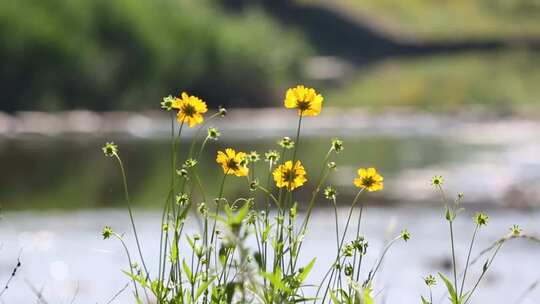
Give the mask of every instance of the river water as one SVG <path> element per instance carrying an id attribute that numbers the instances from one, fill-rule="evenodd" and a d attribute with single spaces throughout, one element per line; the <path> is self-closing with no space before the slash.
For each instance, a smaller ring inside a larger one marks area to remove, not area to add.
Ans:
<path id="1" fill-rule="evenodd" d="M 151 265 L 156 265 L 159 216 L 157 209 L 161 205 L 169 183 L 168 117 L 154 113 L 96 113 L 80 112 L 52 113 L 22 113 L 12 116 L 0 115 L 0 202 L 3 212 L 0 222 L 0 282 L 8 279 L 20 251 L 22 265 L 2 298 L 5 303 L 30 303 L 36 299 L 32 289 L 42 290 L 47 303 L 93 303 L 105 303 L 129 281 L 119 270 L 127 266 L 120 243 L 100 240 L 102 226 L 111 225 L 118 231 L 129 232 L 127 213 L 118 210 L 124 205 L 122 188 L 116 167 L 102 153 L 100 148 L 106 140 L 118 142 L 127 168 L 128 178 L 135 204 L 148 207 L 136 215 L 146 257 Z M 385 190 L 371 196 L 363 231 L 371 244 L 367 266 L 377 257 L 385 239 L 406 227 L 414 237 L 407 244 L 399 243 L 391 251 L 375 286 L 378 303 L 419 303 L 419 294 L 427 292 L 420 277 L 440 270 L 450 275 L 448 233 L 437 195 L 429 185 L 430 177 L 443 174 L 448 195 L 465 192 L 464 204 L 471 210 L 487 210 L 492 218 L 489 226 L 481 231 L 477 249 L 486 247 L 507 232 L 510 225 L 519 223 L 528 234 L 540 235 L 540 146 L 540 123 L 535 119 L 508 117 L 479 117 L 472 115 L 437 116 L 427 113 L 391 113 L 369 114 L 358 110 L 340 111 L 326 109 L 320 117 L 305 120 L 299 153 L 310 177 L 319 169 L 332 137 L 341 137 L 345 142 L 345 150 L 337 157 L 338 170 L 330 176 L 329 183 L 336 185 L 342 199 L 341 218 L 345 217 L 347 202 L 354 192 L 351 182 L 358 167 L 376 166 L 385 177 Z M 231 147 L 246 151 L 276 149 L 276 141 L 283 136 L 293 136 L 296 120 L 295 114 L 278 110 L 235 110 L 224 120 L 211 124 L 222 129 L 222 138 L 209 146 L 200 163 L 201 177 L 209 189 L 216 189 L 221 169 L 214 163 L 216 150 Z M 514 303 L 528 286 L 540 278 L 540 245 L 516 239 L 505 246 L 472 303 Z M 316 209 L 302 256 L 305 262 L 317 256 L 317 264 L 307 281 L 315 282 L 320 279 L 333 259 L 335 242 L 332 211 L 322 199 Z M 471 214 L 466 213 L 456 224 L 458 250 L 462 266 L 468 240 L 472 231 Z M 245 191 L 245 183 L 227 183 L 226 196 Z M 540 291 L 534 290 L 519 303 L 539 303 Z M 131 303 L 129 291 L 124 291 L 114 303 Z M 436 303 L 444 303 L 440 283 L 436 290 Z M 132 238 L 127 233 L 128 243 L 133 250 Z M 180 150 L 185 151 L 188 144 L 183 144 Z"/>
<path id="2" fill-rule="evenodd" d="M 105 303 L 129 281 L 121 272 L 127 264 L 121 245 L 113 240 L 101 240 L 100 232 L 103 226 L 111 224 L 117 232 L 125 231 L 128 244 L 134 255 L 135 249 L 129 229 L 129 220 L 126 212 L 118 210 L 99 210 L 93 211 L 58 212 L 7 212 L 0 224 L 0 238 L 2 245 L 0 258 L 1 280 L 7 279 L 20 251 L 22 265 L 3 297 L 4 303 L 31 303 L 36 298 L 31 288 L 41 290 L 46 303 L 70 303 L 74 297 L 74 303 Z M 442 220 L 442 209 L 396 208 L 369 207 L 366 211 L 362 231 L 370 243 L 366 266 L 371 266 L 378 255 L 385 240 L 398 233 L 403 228 L 409 229 L 413 237 L 408 243 L 400 242 L 393 247 L 386 259 L 380 276 L 375 285 L 377 303 L 419 303 L 419 294 L 426 292 L 421 277 L 439 271 L 450 274 L 450 270 L 444 267 L 450 260 L 447 224 Z M 540 279 L 540 245 L 529 241 L 521 240 L 512 240 L 505 245 L 475 297 L 471 303 L 515 303 L 525 289 L 536 280 Z M 335 242 L 332 209 L 320 208 L 315 211 L 301 259 L 306 263 L 316 256 L 317 261 L 308 281 L 315 282 L 321 278 L 333 259 Z M 490 224 L 480 232 L 475 254 L 508 232 L 508 226 L 518 222 L 527 234 L 540 235 L 540 212 L 503 211 L 499 209 L 490 211 Z M 143 251 L 149 265 L 157 265 L 159 234 L 159 216 L 158 212 L 136 211 L 136 219 L 143 246 Z M 463 265 L 467 249 L 466 245 L 473 229 L 472 214 L 465 213 L 456 223 L 458 262 Z M 535 289 L 519 303 L 537 303 L 540 298 L 540 289 Z M 131 303 L 130 291 L 125 291 L 112 303 Z M 439 284 L 435 292 L 435 303 L 445 303 L 442 297 L 443 287 Z M 476 278 L 482 262 L 472 269 L 470 278 Z M 343 223 L 348 210 L 341 208 L 339 212 Z M 188 225 L 187 232 L 194 232 L 197 228 L 193 225 Z"/>

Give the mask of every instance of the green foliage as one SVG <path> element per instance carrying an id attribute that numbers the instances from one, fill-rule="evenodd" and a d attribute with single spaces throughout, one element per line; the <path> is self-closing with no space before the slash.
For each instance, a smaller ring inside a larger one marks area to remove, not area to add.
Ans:
<path id="1" fill-rule="evenodd" d="M 148 100 L 159 100 L 163 92 L 177 93 L 178 83 L 188 90 L 204 94 L 213 105 L 223 104 L 233 99 L 246 106 L 252 100 L 268 103 L 273 102 L 274 92 L 292 77 L 298 78 L 299 59 L 310 51 L 300 35 L 285 30 L 256 7 L 234 15 L 227 12 L 210 0 L 191 1 L 86 0 L 67 1 L 61 0 L 21 0 L 0 2 L 0 37 L 3 42 L 0 47 L 0 78 L 6 103 L 2 103 L 1 110 L 31 109 L 36 110 L 50 110 L 79 107 L 101 110 L 147 108 Z"/>
<path id="2" fill-rule="evenodd" d="M 490 53 L 475 52 L 456 55 L 443 55 L 405 59 L 391 59 L 365 71 L 339 88 L 331 90 L 328 98 L 334 105 L 347 107 L 366 106 L 376 110 L 383 106 L 400 106 L 437 111 L 456 111 L 476 106 L 503 113 L 539 110 L 540 86 L 536 85 L 540 82 L 540 58 L 537 53 L 522 51 L 503 51 Z"/>
<path id="3" fill-rule="evenodd" d="M 326 0 L 294 0 L 298 2 L 321 4 L 334 9 L 345 9 L 352 16 L 357 16 L 361 18 L 367 15 L 375 19 L 382 30 L 399 37 L 432 41 L 465 40 L 507 39 L 529 37 L 537 37 L 540 33 L 540 3 L 535 0 L 459 0 L 447 1 L 413 0 L 404 1 L 398 0 L 334 0 L 330 6 Z"/>

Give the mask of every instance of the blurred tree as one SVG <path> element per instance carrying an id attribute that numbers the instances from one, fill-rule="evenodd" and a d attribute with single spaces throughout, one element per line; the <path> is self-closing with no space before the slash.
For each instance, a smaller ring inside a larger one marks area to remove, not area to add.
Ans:
<path id="1" fill-rule="evenodd" d="M 212 105 L 263 106 L 276 102 L 275 92 L 288 84 L 291 79 L 298 79 L 302 59 L 311 51 L 302 36 L 283 29 L 256 7 L 236 13 L 226 11 L 209 0 L 162 0 L 148 1 L 126 0 L 20 0 L 0 2 L 0 38 L 3 42 L 0 46 L 0 85 L 4 100 L 0 106 L 2 111 L 31 110 L 51 110 L 81 108 L 99 110 L 155 108 L 161 97 L 168 94 L 178 94 L 181 89 L 200 95 Z"/>

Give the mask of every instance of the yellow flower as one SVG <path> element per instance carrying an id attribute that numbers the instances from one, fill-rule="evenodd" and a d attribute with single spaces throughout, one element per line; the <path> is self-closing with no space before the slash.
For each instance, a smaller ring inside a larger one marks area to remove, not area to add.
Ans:
<path id="1" fill-rule="evenodd" d="M 204 118 L 203 118 L 202 114 L 207 112 L 207 106 L 205 102 L 195 96 L 191 96 L 184 92 L 183 91 L 180 98 L 174 98 L 171 107 L 178 110 L 177 116 L 177 120 L 181 123 L 183 122 L 188 124 L 190 128 L 203 122 Z"/>
<path id="2" fill-rule="evenodd" d="M 302 165 L 300 161 L 296 161 L 293 169 L 292 161 L 288 161 L 276 168 L 273 172 L 273 176 L 276 183 L 277 187 L 281 188 L 286 187 L 290 191 L 303 185 L 307 181 L 305 168 Z"/>
<path id="3" fill-rule="evenodd" d="M 216 162 L 222 166 L 225 174 L 234 175 L 239 176 L 239 177 L 248 175 L 249 170 L 246 166 L 247 164 L 246 157 L 246 153 L 242 152 L 237 153 L 234 149 L 228 148 L 224 151 L 218 151 L 217 155 Z"/>
<path id="4" fill-rule="evenodd" d="M 302 116 L 316 116 L 320 114 L 322 106 L 323 99 L 322 95 L 318 94 L 313 88 L 307 88 L 302 85 L 298 85 L 297 87 L 288 89 L 286 93 L 286 97 L 284 101 L 285 108 L 298 109 L 298 114 Z"/>
<path id="5" fill-rule="evenodd" d="M 381 190 L 384 188 L 383 177 L 379 174 L 375 168 L 359 168 L 358 173 L 359 177 L 354 179 L 354 184 L 359 188 L 365 189 L 370 192 L 373 192 Z"/>

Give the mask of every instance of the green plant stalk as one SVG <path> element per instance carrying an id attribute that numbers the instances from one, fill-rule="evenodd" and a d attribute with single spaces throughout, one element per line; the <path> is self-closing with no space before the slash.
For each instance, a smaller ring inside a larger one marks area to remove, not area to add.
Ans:
<path id="1" fill-rule="evenodd" d="M 324 303 L 329 290 L 330 285 L 332 281 L 335 270 L 335 264 L 338 263 L 341 256 L 341 251 L 350 222 L 354 208 L 360 196 L 363 192 L 362 188 L 356 195 L 351 205 L 344 230 L 342 236 L 336 258 L 334 262 L 331 267 L 331 268 L 323 278 L 323 279 L 317 290 L 316 297 L 317 298 L 322 286 L 325 280 L 330 272 L 330 276 L 323 298 L 322 303 Z"/>
<path id="2" fill-rule="evenodd" d="M 370 273 L 367 280 L 363 283 L 364 287 L 367 287 L 373 280 L 379 269 L 386 254 L 392 245 L 397 241 L 401 239 L 401 236 L 398 236 L 390 241 L 385 247 L 381 256 L 377 262 L 376 265 Z"/>
<path id="3" fill-rule="evenodd" d="M 113 232 L 113 234 L 121 243 L 124 249 L 125 250 L 129 265 L 130 272 L 132 276 L 132 281 L 135 291 L 136 298 L 139 299 L 139 297 L 137 285 L 135 279 L 134 280 L 135 275 L 133 271 L 133 265 L 131 257 L 128 249 L 122 237 L 116 233 Z"/>
<path id="4" fill-rule="evenodd" d="M 455 244 L 453 226 L 453 221 L 455 217 L 455 210 L 451 210 L 452 214 L 450 218 L 449 220 L 448 218 L 450 233 L 451 242 L 452 262 L 453 270 L 454 286 L 456 290 L 457 288 L 457 268 L 455 252 Z M 441 185 L 438 185 L 437 188 L 438 188 L 445 203 L 447 207 L 449 209 L 446 195 Z"/>
<path id="5" fill-rule="evenodd" d="M 162 259 L 164 255 L 163 249 L 164 239 L 164 228 L 166 215 L 168 211 L 169 200 L 171 199 L 172 192 L 172 188 L 174 183 L 175 171 L 174 155 L 175 155 L 174 151 L 175 135 L 175 123 L 174 114 L 175 113 L 171 112 L 171 137 L 170 135 L 171 141 L 171 183 L 168 195 L 165 202 L 163 209 L 161 221 L 160 234 L 160 250 L 159 255 L 158 274 L 158 278 L 160 281 L 164 279 L 164 275 L 162 275 L 162 267 L 164 270 L 164 266 L 162 266 Z"/>
<path id="6" fill-rule="evenodd" d="M 209 122 L 216 118 L 216 117 L 220 115 L 218 111 L 217 113 L 215 113 L 211 116 L 205 121 L 199 127 L 193 137 L 188 154 L 188 158 L 192 158 L 196 142 L 196 140 L 199 136 L 202 131 L 207 124 Z M 201 152 L 202 152 L 202 148 L 206 142 L 208 138 L 207 136 L 206 138 L 202 145 L 198 155 L 200 156 Z"/>
<path id="7" fill-rule="evenodd" d="M 224 188 L 225 183 L 228 171 L 229 170 L 226 171 L 224 175 L 221 183 L 219 192 L 216 204 L 217 204 L 216 209 L 216 213 L 213 224 L 211 236 L 210 240 L 210 244 L 214 244 L 214 239 L 216 232 L 217 218 L 219 214 L 222 199 Z M 210 254 L 210 250 L 207 250 L 207 257 L 206 270 L 207 274 L 209 272 L 210 258 L 211 258 Z M 216 258 L 217 256 L 217 246 L 214 246 L 214 254 Z"/>
<path id="8" fill-rule="evenodd" d="M 457 286 L 457 272 L 456 268 L 457 268 L 456 264 L 455 251 L 454 239 L 453 226 L 453 221 L 449 221 L 450 232 L 451 242 L 452 259 L 453 263 L 453 268 L 454 282 L 454 286 L 458 287 Z"/>
<path id="9" fill-rule="evenodd" d="M 496 248 L 493 255 L 492 256 L 487 263 L 485 268 L 482 272 L 475 284 L 473 288 L 469 293 L 466 299 L 463 304 L 467 304 L 470 299 L 476 290 L 479 284 L 491 266 L 493 262 L 499 251 L 504 243 L 505 242 L 501 242 Z"/>
<path id="10" fill-rule="evenodd" d="M 268 229 L 269 225 L 270 199 L 271 193 L 267 190 L 268 192 L 266 199 L 265 215 L 264 219 L 264 223 L 265 231 Z M 263 263 L 263 271 L 266 272 L 267 270 L 267 250 L 268 245 L 267 240 L 263 240 L 263 251 L 262 255 Z M 271 177 L 272 175 L 273 161 L 271 160 L 270 159 L 269 163 L 266 187 L 266 189 L 271 189 L 270 188 Z M 266 290 L 267 283 L 266 276 L 263 280 L 265 288 Z"/>
<path id="11" fill-rule="evenodd" d="M 328 169 L 326 165 L 329 159 L 332 149 L 330 149 L 327 153 L 323 161 L 323 166 L 320 173 L 318 180 L 317 187 L 313 190 L 312 195 L 308 204 L 308 208 L 306 212 L 306 215 L 300 226 L 299 235 L 301 236 L 305 234 L 307 229 L 307 226 L 309 222 L 316 197 L 320 192 L 322 185 L 326 180 L 330 171 Z M 298 245 L 297 251 L 301 251 L 300 250 L 303 244 L 303 238 Z M 296 267 L 298 260 L 298 256 L 294 261 L 293 266 Z"/>
<path id="12" fill-rule="evenodd" d="M 289 263 L 290 273 L 293 273 L 294 270 L 293 265 L 294 253 L 292 249 L 293 248 L 292 239 L 292 231 L 289 229 L 292 225 L 292 221 L 290 211 L 291 206 L 293 205 L 294 197 L 293 190 L 289 188 L 285 198 L 285 208 L 283 216 L 283 223 L 281 226 L 281 235 L 283 238 L 283 228 L 285 221 L 285 215 L 287 215 L 289 227 L 287 228 L 288 239 L 289 253 Z M 303 116 L 303 111 L 300 111 L 296 133 L 294 149 L 293 148 L 292 166 L 293 171 L 296 164 L 296 159 L 299 146 L 300 142 L 300 137 L 302 120 Z M 283 251 L 282 250 L 280 254 L 282 262 L 282 269 L 285 270 Z M 283 243 L 282 249 L 285 247 Z"/>
<path id="13" fill-rule="evenodd" d="M 470 258 L 471 256 L 472 250 L 479 226 L 480 225 L 476 224 L 472 237 L 469 248 L 467 258 L 463 275 L 460 290 L 459 297 L 461 298 L 463 291 L 469 265 Z"/>
<path id="14" fill-rule="evenodd" d="M 164 235 L 163 226 L 166 220 L 168 224 L 169 207 L 174 205 L 175 188 L 176 178 L 176 158 L 177 152 L 176 152 L 178 141 L 182 131 L 184 123 L 182 122 L 179 129 L 178 133 L 178 137 L 175 137 L 175 121 L 174 116 L 175 115 L 171 114 L 171 183 L 168 196 L 165 205 L 163 209 L 160 231 L 160 248 L 158 273 L 159 281 L 163 282 L 165 278 L 166 258 L 168 239 L 169 234 L 167 230 L 165 233 L 165 240 Z M 158 297 L 162 297 L 159 294 Z"/>
<path id="15" fill-rule="evenodd" d="M 129 192 L 127 182 L 124 166 L 122 161 L 118 154 L 114 154 L 118 162 L 121 171 L 124 188 L 125 196 L 130 220 L 132 228 L 134 234 L 139 255 L 145 271 L 145 276 L 147 280 L 150 274 L 147 269 L 142 252 L 140 243 L 137 232 L 133 214 L 131 207 L 131 201 L 129 196 Z"/>
<path id="16" fill-rule="evenodd" d="M 178 243 L 180 238 L 179 227 L 179 221 L 180 207 L 177 208 L 175 200 L 177 193 L 175 188 L 176 186 L 176 175 L 173 175 L 173 178 L 171 182 L 171 189 L 172 193 L 171 198 L 171 207 L 173 215 L 174 225 L 174 233 L 173 244 L 171 244 L 171 249 L 173 245 L 175 250 L 176 250 L 177 258 L 176 262 L 171 265 L 172 273 L 176 273 L 176 277 L 180 283 L 182 280 L 182 274 L 180 265 L 178 264 L 179 258 L 179 248 Z M 183 130 L 184 122 L 182 121 L 176 137 L 174 143 L 173 159 L 172 170 L 176 171 L 178 160 L 179 153 L 178 148 L 180 143 L 182 130 Z M 185 181 L 183 181 L 180 186 L 180 191 L 183 191 L 185 186 Z M 166 258 L 164 255 L 163 259 L 164 267 L 165 269 Z M 178 292 L 179 285 L 175 283 L 175 288 Z M 168 239 L 168 231 L 166 237 Z M 169 275 L 169 283 L 171 279 Z M 164 245 L 167 246 L 167 241 Z M 167 251 L 165 247 L 165 252 Z"/>

